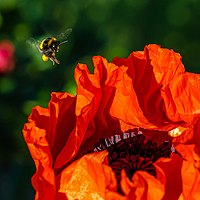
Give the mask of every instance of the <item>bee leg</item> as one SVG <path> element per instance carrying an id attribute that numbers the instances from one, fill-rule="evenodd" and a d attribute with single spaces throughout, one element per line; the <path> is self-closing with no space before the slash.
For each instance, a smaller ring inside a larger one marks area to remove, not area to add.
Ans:
<path id="1" fill-rule="evenodd" d="M 59 59 L 58 61 L 55 57 L 54 61 L 56 64 L 60 64 Z"/>
<path id="2" fill-rule="evenodd" d="M 56 57 L 51 56 L 50 59 L 53 63 L 53 66 L 56 62 L 56 64 L 60 64 L 59 60 L 56 59 Z"/>

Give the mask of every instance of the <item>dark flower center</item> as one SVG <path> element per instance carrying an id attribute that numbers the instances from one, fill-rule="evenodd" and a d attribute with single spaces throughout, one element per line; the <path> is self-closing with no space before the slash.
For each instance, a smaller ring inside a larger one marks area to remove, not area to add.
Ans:
<path id="1" fill-rule="evenodd" d="M 120 186 L 121 174 L 121 170 L 124 169 L 129 179 L 131 180 L 134 173 L 138 170 L 143 170 L 156 177 L 156 169 L 153 163 L 157 160 L 162 157 L 170 157 L 170 153 L 175 152 L 175 150 L 172 145 L 172 141 L 165 141 L 159 145 L 155 142 L 150 141 L 152 140 L 145 141 L 145 137 L 140 130 L 135 136 L 134 132 L 133 135 L 125 133 L 121 136 L 117 135 L 110 137 L 112 138 L 101 139 L 99 143 L 95 147 L 95 151 L 99 151 L 105 149 L 109 152 L 108 159 L 109 164 L 114 172 L 115 173 L 118 185 L 118 192 L 123 194 Z"/>

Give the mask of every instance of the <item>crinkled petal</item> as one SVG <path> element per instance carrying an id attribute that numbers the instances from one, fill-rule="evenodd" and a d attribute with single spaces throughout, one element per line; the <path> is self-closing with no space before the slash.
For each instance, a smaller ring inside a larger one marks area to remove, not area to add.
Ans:
<path id="1" fill-rule="evenodd" d="M 189 127 L 193 126 L 196 122 L 200 116 L 200 74 L 186 73 L 184 73 L 171 81 L 167 87 L 165 88 L 164 93 L 167 95 L 163 95 L 163 97 L 165 101 L 166 113 L 169 118 L 173 121 L 183 121 L 185 125 Z"/>
<path id="2" fill-rule="evenodd" d="M 36 195 L 35 199 L 54 199 L 55 195 L 55 173 L 53 167 L 55 160 L 54 160 L 56 156 L 65 143 L 67 139 L 67 134 L 69 134 L 72 123 L 70 125 L 66 125 L 63 120 L 67 120 L 68 117 L 70 123 L 70 117 L 73 119 L 72 115 L 69 117 L 68 115 L 73 101 L 74 101 L 74 97 L 70 96 L 66 93 L 52 93 L 52 98 L 49 104 L 49 108 L 42 108 L 38 106 L 34 108 L 31 114 L 28 119 L 29 122 L 24 125 L 23 133 L 24 137 L 36 166 L 36 172 L 33 177 L 32 180 L 33 185 L 36 190 Z M 73 112 L 71 114 L 75 111 L 72 109 Z"/>
<path id="3" fill-rule="evenodd" d="M 144 51 L 146 54 L 147 59 L 149 59 L 154 71 L 156 81 L 160 84 L 164 85 L 168 85 L 171 81 L 171 80 L 175 79 L 181 74 L 185 72 L 185 70 L 184 66 L 182 62 L 182 58 L 179 53 L 177 53 L 172 50 L 170 50 L 166 48 L 161 48 L 159 45 L 151 44 L 147 46 L 146 46 Z"/>
<path id="4" fill-rule="evenodd" d="M 159 159 L 154 165 L 156 166 L 157 170 L 157 177 L 160 181 L 162 183 L 165 185 L 165 194 L 163 199 L 182 199 L 199 199 L 200 197 L 200 189 L 199 191 L 200 185 L 200 167 L 199 162 L 200 164 L 200 159 L 199 155 L 195 153 L 195 145 L 190 145 L 178 144 L 180 145 L 176 145 L 176 150 L 180 153 L 181 157 L 175 154 L 172 154 L 172 157 L 168 159 L 166 158 Z"/>
<path id="5" fill-rule="evenodd" d="M 83 200 L 83 199 L 92 200 L 96 199 L 97 200 L 101 200 L 105 199 L 105 194 L 106 184 L 111 183 L 111 182 L 107 180 L 110 175 L 107 173 L 106 177 L 104 174 L 109 171 L 105 171 L 102 164 L 104 160 L 107 155 L 107 151 L 102 151 L 104 152 L 90 154 L 86 155 L 73 163 L 62 171 L 62 172 L 56 179 L 58 190 L 57 199 L 62 200 L 69 199 L 67 200 L 72 200 L 76 199 Z"/>
<path id="6" fill-rule="evenodd" d="M 76 97 L 74 97 L 68 94 L 69 93 L 63 93 L 55 92 L 50 96 L 52 96 L 51 100 L 49 104 L 49 109 L 51 118 L 50 119 L 50 127 L 49 125 L 50 130 L 48 136 L 48 140 L 50 144 L 52 151 L 54 162 L 56 162 L 57 157 L 62 150 L 68 140 L 69 137 L 74 128 L 75 124 L 75 118 L 76 118 L 74 110 L 75 110 Z"/>
<path id="7" fill-rule="evenodd" d="M 200 156 L 200 136 L 199 132 L 200 128 L 200 117 L 197 122 L 192 127 L 188 128 L 181 127 L 178 127 L 175 129 L 171 131 L 169 131 L 169 134 L 170 136 L 172 132 L 172 137 L 174 134 L 178 136 L 173 139 L 173 143 L 176 147 L 179 144 L 186 144 L 186 145 L 190 144 L 194 144 L 195 146 L 195 150 Z M 181 128 L 183 129 L 181 131 Z"/>
<path id="8" fill-rule="evenodd" d="M 27 144 L 32 157 L 35 163 L 36 167 L 36 172 L 32 178 L 32 184 L 36 191 L 35 200 L 48 200 L 46 199 L 53 200 L 55 197 L 55 177 L 54 172 L 52 168 L 52 158 L 50 149 L 48 141 L 46 139 L 46 131 L 43 129 L 36 127 L 35 126 L 35 122 L 31 121 L 30 123 L 25 124 L 23 131 L 24 137 Z M 39 113 L 37 112 L 45 113 L 46 110 L 44 110 L 40 107 L 36 107 L 33 112 L 34 113 Z"/>
<path id="9" fill-rule="evenodd" d="M 125 65 L 120 67 L 114 64 L 108 62 L 100 57 L 94 57 L 93 61 L 96 71 L 99 70 L 102 93 L 102 99 L 97 115 L 97 126 L 100 130 L 98 131 L 105 132 L 105 131 L 116 133 L 137 127 L 140 125 L 140 121 L 148 124 L 148 122 L 145 117 L 144 117 L 136 98 L 135 92 L 132 86 L 132 79 L 128 76 L 127 71 L 128 68 Z M 101 69 L 98 67 L 101 66 Z M 137 115 L 134 114 L 137 113 Z M 112 126 L 109 125 L 112 124 Z M 107 136 L 109 135 L 104 135 Z"/>
<path id="10" fill-rule="evenodd" d="M 151 175 L 146 172 L 142 171 L 137 171 L 132 178 L 131 182 L 126 175 L 126 174 L 124 170 L 122 170 L 121 177 L 121 187 L 124 192 L 125 196 L 123 196 L 118 193 L 111 190 L 109 190 L 106 194 L 106 199 L 112 200 L 116 199 L 123 200 L 133 200 L 131 199 L 137 200 L 144 199 L 153 200 L 158 199 L 156 200 L 161 200 L 163 197 L 165 192 L 164 189 L 164 185 L 157 179 Z"/>
<path id="11" fill-rule="evenodd" d="M 183 189 L 183 193 L 184 199 L 200 199 L 200 170 L 195 167 L 193 162 L 185 161 L 183 161 L 182 172 L 181 170 L 182 175 Z"/>
<path id="12" fill-rule="evenodd" d="M 73 130 L 69 136 L 67 141 L 61 152 L 58 156 L 55 164 L 55 168 L 60 168 L 74 157 L 76 156 L 80 148 L 81 144 L 83 144 L 91 137 L 94 132 L 94 125 L 93 121 L 99 105 L 101 98 L 101 92 L 98 80 L 98 77 L 94 74 L 90 74 L 88 69 L 86 65 L 80 64 L 76 67 L 75 74 L 75 79 L 78 85 L 77 90 L 76 104 L 74 112 L 76 117 L 75 116 L 74 122 L 75 122 Z"/>
<path id="13" fill-rule="evenodd" d="M 183 195 L 184 199 L 199 199 L 200 197 L 200 157 L 196 148 L 195 144 L 189 145 L 180 144 L 176 146 L 177 151 L 181 154 L 184 160 L 183 161 L 181 172 L 182 178 L 183 191 Z"/>
<path id="14" fill-rule="evenodd" d="M 179 156 L 175 154 L 172 154 L 171 158 L 162 158 L 155 162 L 154 164 L 157 169 L 158 173 L 158 179 L 161 183 L 161 184 L 165 185 L 165 193 L 163 199 L 164 200 L 169 200 L 167 199 L 174 200 L 178 199 L 182 192 L 182 182 L 181 169 L 183 161 L 183 159 Z"/>
<path id="15" fill-rule="evenodd" d="M 112 61 L 117 65 L 122 67 L 124 66 L 128 66 L 127 74 L 130 81 L 124 80 L 125 89 L 126 87 L 130 87 L 129 92 L 127 95 L 122 91 L 124 90 L 119 91 L 120 95 L 124 97 L 128 103 L 122 104 L 121 108 L 122 112 L 120 114 L 116 113 L 115 116 L 118 114 L 125 121 L 129 120 L 128 123 L 134 123 L 141 127 L 151 129 L 159 128 L 160 129 L 171 129 L 181 122 L 177 121 L 174 123 L 167 117 L 165 108 L 165 104 L 162 92 L 162 88 L 178 76 L 184 72 L 184 67 L 181 61 L 181 56 L 172 50 L 165 49 L 161 48 L 157 45 L 149 45 L 145 47 L 144 51 L 134 52 L 126 59 L 116 58 Z M 133 121 L 133 117 L 130 115 L 134 115 L 137 120 Z M 122 102 L 123 99 L 119 97 L 115 97 Z M 128 107 L 124 112 L 124 106 Z M 143 118 L 139 116 L 142 114 Z"/>

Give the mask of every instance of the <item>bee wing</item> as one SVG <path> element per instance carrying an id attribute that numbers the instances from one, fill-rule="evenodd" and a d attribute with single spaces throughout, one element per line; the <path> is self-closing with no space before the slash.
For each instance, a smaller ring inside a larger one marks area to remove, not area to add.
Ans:
<path id="1" fill-rule="evenodd" d="M 38 49 L 39 49 L 39 47 L 40 41 L 38 41 L 33 38 L 30 39 L 25 42 L 32 47 Z"/>
<path id="2" fill-rule="evenodd" d="M 57 39 L 61 38 L 59 39 L 65 39 L 71 34 L 72 30 L 72 28 L 69 28 L 67 29 L 63 32 L 56 36 Z"/>

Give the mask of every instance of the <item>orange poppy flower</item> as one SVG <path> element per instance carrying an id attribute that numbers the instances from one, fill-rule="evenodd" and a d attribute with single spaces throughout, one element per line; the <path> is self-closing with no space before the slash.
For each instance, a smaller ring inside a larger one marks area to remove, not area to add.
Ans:
<path id="1" fill-rule="evenodd" d="M 115 58 L 112 63 L 99 56 L 93 57 L 94 71 L 92 75 L 85 64 L 78 64 L 75 70 L 75 78 L 77 85 L 77 96 L 66 93 L 53 92 L 48 108 L 34 107 L 23 130 L 23 134 L 36 166 L 36 172 L 31 181 L 36 191 L 35 200 L 98 199 L 117 199 L 121 200 L 136 199 L 200 199 L 200 159 L 199 155 L 200 149 L 200 137 L 198 133 L 200 129 L 200 75 L 185 72 L 180 55 L 172 50 L 165 49 L 153 44 L 145 47 L 143 51 L 134 52 L 127 58 Z"/>

